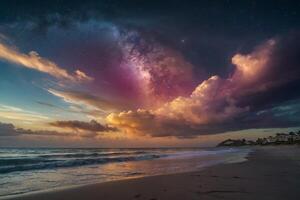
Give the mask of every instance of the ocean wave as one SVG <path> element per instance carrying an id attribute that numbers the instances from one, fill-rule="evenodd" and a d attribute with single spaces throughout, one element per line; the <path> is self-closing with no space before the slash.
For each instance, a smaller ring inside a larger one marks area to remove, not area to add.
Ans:
<path id="1" fill-rule="evenodd" d="M 165 155 L 150 154 L 146 154 L 148 155 L 131 156 L 119 157 L 111 157 L 89 158 L 74 159 L 66 160 L 45 160 L 38 158 L 35 160 L 31 160 L 30 158 L 30 163 L 27 159 L 23 160 L 13 160 L 12 158 L 11 162 L 7 160 L 7 161 L 6 165 L 2 166 L 0 166 L 0 173 L 5 174 L 3 173 L 7 173 L 19 171 L 38 170 L 47 169 L 54 169 L 58 168 L 75 167 L 88 165 L 103 164 L 117 162 L 139 161 L 144 160 L 148 160 L 160 158 L 164 156 Z M 12 162 L 16 162 L 20 164 L 17 164 Z M 1 160 L 1 164 L 2 162 L 4 160 Z"/>
<path id="2" fill-rule="evenodd" d="M 0 174 L 21 171 L 38 170 L 85 166 L 86 165 L 90 165 L 105 164 L 115 162 L 123 162 L 155 159 L 159 158 L 174 159 L 187 159 L 195 157 L 209 156 L 217 154 L 232 153 L 239 150 L 233 148 L 231 149 L 198 150 L 180 150 L 168 149 L 154 150 L 156 149 L 148 150 L 111 150 L 107 151 L 99 150 L 85 150 L 63 149 L 59 151 L 57 150 L 40 150 L 39 153 L 32 154 L 34 151 L 23 150 L 25 151 L 18 150 L 14 157 L 0 157 Z M 6 153 L 1 155 L 7 155 L 7 151 Z"/>
<path id="3" fill-rule="evenodd" d="M 129 155 L 135 155 L 144 154 L 148 152 L 140 151 L 136 151 L 134 152 L 112 152 L 90 153 L 77 153 L 57 154 L 53 154 L 41 155 L 37 157 L 44 158 L 72 158 L 89 157 L 93 157 L 108 156 L 112 156 Z"/>
<path id="4" fill-rule="evenodd" d="M 44 162 L 53 162 L 57 160 L 53 160 L 38 158 L 30 158 L 22 157 L 20 158 L 3 159 L 0 159 L 0 170 L 1 168 L 1 167 L 6 166 L 17 165 L 32 164 Z"/>

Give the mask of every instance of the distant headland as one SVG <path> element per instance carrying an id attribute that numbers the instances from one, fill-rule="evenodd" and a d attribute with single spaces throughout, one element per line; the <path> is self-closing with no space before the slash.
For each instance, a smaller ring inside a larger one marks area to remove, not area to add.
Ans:
<path id="1" fill-rule="evenodd" d="M 297 132 L 282 133 L 278 133 L 274 136 L 270 136 L 266 138 L 259 138 L 255 141 L 248 140 L 244 139 L 228 139 L 222 142 L 217 145 L 218 147 L 225 146 L 243 146 L 262 145 L 289 145 L 300 144 L 300 130 L 296 133 Z"/>

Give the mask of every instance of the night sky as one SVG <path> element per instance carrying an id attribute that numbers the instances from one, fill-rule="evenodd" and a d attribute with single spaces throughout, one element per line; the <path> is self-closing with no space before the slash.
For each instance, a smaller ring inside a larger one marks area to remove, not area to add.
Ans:
<path id="1" fill-rule="evenodd" d="M 0 1 L 0 146 L 22 146 L 123 147 L 154 146 L 210 146 L 227 137 L 244 138 L 262 137 L 282 131 L 299 130 L 300 124 L 300 3 L 296 1 L 170 1 L 116 1 L 112 0 L 94 1 L 18 1 Z"/>

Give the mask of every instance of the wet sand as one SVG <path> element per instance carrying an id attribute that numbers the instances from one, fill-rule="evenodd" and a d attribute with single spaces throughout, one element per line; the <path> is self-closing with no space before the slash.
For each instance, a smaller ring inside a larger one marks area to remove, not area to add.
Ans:
<path id="1" fill-rule="evenodd" d="M 75 200 L 171 200 L 181 200 L 196 199 L 207 200 L 224 199 L 233 200 L 252 199 L 273 200 L 280 199 L 284 200 L 293 199 L 299 199 L 300 195 L 300 146 L 277 146 L 275 147 L 256 147 L 254 152 L 250 154 L 246 162 L 230 164 L 223 164 L 207 168 L 201 171 L 177 174 L 148 177 L 88 185 L 76 188 L 53 191 L 27 195 L 18 197 L 12 199 L 25 200 L 66 200 L 70 199 Z"/>

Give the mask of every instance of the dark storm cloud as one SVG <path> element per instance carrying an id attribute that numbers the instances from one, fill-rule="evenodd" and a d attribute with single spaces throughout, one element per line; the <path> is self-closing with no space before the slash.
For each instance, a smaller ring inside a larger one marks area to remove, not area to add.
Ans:
<path id="1" fill-rule="evenodd" d="M 0 122 L 0 136 L 15 136 L 19 135 L 18 131 L 15 128 L 13 124 L 9 124 L 3 123 Z"/>
<path id="2" fill-rule="evenodd" d="M 49 136 L 70 137 L 76 137 L 93 138 L 98 136 L 99 134 L 96 132 L 103 132 L 105 131 L 110 132 L 117 131 L 117 129 L 115 128 L 102 125 L 97 122 L 92 120 L 91 122 L 69 121 L 57 121 L 50 124 L 54 126 L 62 128 L 66 128 L 67 127 L 72 129 L 77 131 L 74 132 L 61 132 L 57 131 L 41 130 L 34 130 L 19 128 L 15 127 L 13 124 L 9 123 L 4 123 L 0 122 L 0 136 L 7 137 L 29 136 Z M 77 130 L 81 130 L 81 132 L 78 132 Z"/>
<path id="3" fill-rule="evenodd" d="M 277 38 L 277 42 L 275 47 L 272 52 L 271 58 L 266 67 L 270 69 L 261 79 L 259 83 L 263 86 L 268 87 L 266 90 L 264 90 L 253 92 L 241 97 L 240 101 L 240 105 L 250 105 L 253 111 L 257 110 L 270 108 L 282 103 L 283 102 L 300 98 L 300 93 L 297 91 L 300 91 L 300 32 L 294 32 L 283 37 Z"/>
<path id="4" fill-rule="evenodd" d="M 233 0 L 221 1 L 195 1 L 167 0 L 163 1 L 157 0 L 148 1 L 130 0 L 103 0 L 99 1 L 91 0 L 86 0 L 84 3 L 79 0 L 69 1 L 55 0 L 42 2 L 38 0 L 30 0 L 24 1 L 12 0 L 6 1 L 2 1 L 1 12 L 3 14 L 2 21 L 10 21 L 23 19 L 21 17 L 30 19 L 52 14 L 58 13 L 71 18 L 77 18 L 83 20 L 89 16 L 89 13 L 93 13 L 96 15 L 111 18 L 123 17 L 140 19 L 137 16 L 171 16 L 187 17 L 181 20 L 199 20 L 206 21 L 211 17 L 216 17 L 209 20 L 214 21 L 222 20 L 227 23 L 227 19 L 239 15 L 253 24 L 252 19 L 259 16 L 269 20 L 278 14 L 282 15 L 286 13 L 290 13 L 293 14 L 298 8 L 298 2 L 291 2 L 274 0 L 270 1 L 237 1 Z M 278 19 L 275 21 L 279 22 L 285 19 Z M 219 18 L 225 16 L 224 20 Z"/>
<path id="5" fill-rule="evenodd" d="M 117 129 L 113 127 L 110 127 L 106 125 L 103 125 L 94 120 L 89 121 L 91 122 L 86 122 L 74 120 L 75 121 L 57 121 L 49 123 L 50 125 L 61 128 L 68 128 L 76 130 L 90 131 L 95 132 L 106 132 L 117 131 Z"/>
<path id="6" fill-rule="evenodd" d="M 204 45 L 206 41 L 213 44 L 209 46 L 211 51 L 214 45 L 213 38 L 219 39 L 226 43 L 230 37 L 232 41 L 235 37 L 245 39 L 245 36 L 256 35 L 256 42 L 260 39 L 271 36 L 275 33 L 280 33 L 299 27 L 299 2 L 281 1 L 236 1 L 232 0 L 222 1 L 192 1 L 168 0 L 164 1 L 154 0 L 150 1 L 128 0 L 110 0 L 94 1 L 88 0 L 83 3 L 80 1 L 66 1 L 56 0 L 43 2 L 35 0 L 22 1 L 12 0 L 10 1 L 2 1 L 0 8 L 0 24 L 13 24 L 17 22 L 24 22 L 28 21 L 34 24 L 37 30 L 47 30 L 49 26 L 57 25 L 63 28 L 72 28 L 73 22 L 83 22 L 91 19 L 107 21 L 128 26 L 129 28 L 146 30 L 162 34 L 161 40 L 168 43 L 173 46 L 179 47 L 180 39 L 185 39 L 189 45 L 200 43 Z M 246 36 L 247 40 L 252 39 Z M 195 48 L 199 48 L 198 44 Z"/>
<path id="7" fill-rule="evenodd" d="M 264 39 L 271 37 L 275 34 L 285 33 L 290 30 L 297 29 L 300 25 L 299 14 L 299 2 L 275 1 L 236 1 L 232 0 L 224 1 L 183 1 L 178 0 L 162 1 L 155 0 L 149 1 L 143 1 L 133 0 L 129 1 L 117 0 L 89 1 L 62 1 L 56 0 L 43 2 L 30 0 L 28 1 L 19 1 L 13 0 L 11 1 L 1 2 L 0 11 L 0 28 L 2 24 L 4 31 L 8 27 L 13 27 L 20 23 L 24 25 L 19 32 L 22 33 L 26 27 L 30 27 L 38 32 L 46 33 L 51 26 L 57 26 L 66 29 L 73 29 L 77 23 L 84 23 L 90 20 L 94 20 L 100 22 L 111 22 L 119 27 L 146 32 L 156 38 L 158 42 L 182 52 L 183 54 L 195 67 L 194 71 L 201 76 L 205 72 L 209 76 L 215 74 L 226 74 L 229 70 L 229 63 L 228 56 L 233 54 L 237 49 L 242 50 L 248 50 L 255 44 Z"/>
<path id="8" fill-rule="evenodd" d="M 34 131 L 29 129 L 16 128 L 13 124 L 9 123 L 4 123 L 0 122 L 0 136 L 16 136 L 27 135 L 46 136 L 75 136 L 75 134 L 64 132 L 50 131 L 42 130 L 38 131 Z"/>

